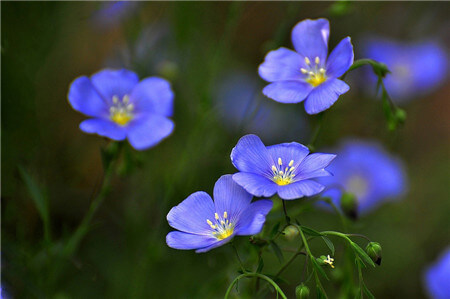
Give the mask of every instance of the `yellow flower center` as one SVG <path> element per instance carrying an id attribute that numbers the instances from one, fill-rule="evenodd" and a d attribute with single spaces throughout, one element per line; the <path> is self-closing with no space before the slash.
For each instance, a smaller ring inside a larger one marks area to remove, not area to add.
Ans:
<path id="1" fill-rule="evenodd" d="M 305 80 L 314 87 L 315 87 L 321 84 L 327 80 L 326 72 L 325 68 L 321 67 L 320 62 L 320 58 L 316 57 L 314 61 L 315 63 L 316 64 L 312 65 L 311 60 L 307 57 L 305 57 L 305 62 L 307 66 L 307 70 L 306 68 L 301 68 L 300 71 L 306 76 Z"/>
<path id="2" fill-rule="evenodd" d="M 215 215 L 215 220 L 214 224 L 211 220 L 207 219 L 206 221 L 209 226 L 213 229 L 212 234 L 213 236 L 219 240 L 221 240 L 225 239 L 229 237 L 233 234 L 234 230 L 234 224 L 229 221 L 227 212 L 226 211 L 223 213 L 223 217 L 219 217 L 219 216 L 216 212 Z"/>
<path id="3" fill-rule="evenodd" d="M 296 168 L 292 165 L 294 164 L 294 160 L 290 161 L 287 167 L 283 167 L 283 162 L 281 158 L 278 158 L 278 166 L 273 165 L 272 168 L 273 175 L 272 180 L 276 183 L 281 186 L 287 185 L 295 181 L 294 180 L 295 175 L 293 172 Z"/>
<path id="4" fill-rule="evenodd" d="M 134 105 L 131 103 L 129 103 L 129 97 L 130 96 L 126 95 L 120 100 L 118 96 L 114 95 L 112 100 L 113 104 L 110 108 L 110 119 L 114 122 L 121 126 L 125 126 L 129 121 L 133 119 L 133 115 Z"/>
<path id="5" fill-rule="evenodd" d="M 327 260 L 326 258 L 323 262 L 327 264 L 332 268 L 335 268 L 333 264 L 334 260 L 334 259 L 329 256 L 331 255 L 327 255 Z"/>

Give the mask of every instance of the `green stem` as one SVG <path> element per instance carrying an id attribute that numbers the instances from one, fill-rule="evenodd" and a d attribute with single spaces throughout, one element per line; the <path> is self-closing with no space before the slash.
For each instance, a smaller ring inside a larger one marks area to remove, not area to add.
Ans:
<path id="1" fill-rule="evenodd" d="M 302 251 L 301 252 L 302 248 L 303 250 L 304 244 L 302 244 L 296 253 L 289 259 L 275 275 L 274 277 L 275 279 L 279 277 L 281 274 L 281 273 L 285 271 L 291 263 L 295 260 L 298 255 L 302 254 L 306 256 L 306 253 Z"/>
<path id="2" fill-rule="evenodd" d="M 283 299 L 287 299 L 287 297 L 278 285 L 271 279 L 265 275 L 258 273 L 243 273 L 234 279 L 228 288 L 225 294 L 225 299 L 229 297 L 229 295 L 231 292 L 233 287 L 239 280 L 240 279 L 246 277 L 255 277 L 260 278 L 265 280 L 273 286 L 276 291 L 280 294 Z"/>
<path id="3" fill-rule="evenodd" d="M 338 237 L 343 238 L 349 242 L 349 243 L 353 243 L 353 241 L 347 236 L 348 235 L 343 233 L 332 231 L 324 231 L 320 233 L 327 236 L 329 235 L 333 235 Z"/>
<path id="4" fill-rule="evenodd" d="M 235 241 L 231 242 L 231 244 L 234 250 L 235 254 L 237 258 L 242 271 L 243 272 L 245 273 L 246 271 L 245 269 L 238 253 L 238 251 L 234 243 L 234 242 Z"/>
<path id="5" fill-rule="evenodd" d="M 63 252 L 65 256 L 71 256 L 75 252 L 81 241 L 88 231 L 91 220 L 106 196 L 109 190 L 110 184 L 113 175 L 115 162 L 111 162 L 105 171 L 105 172 L 101 188 L 96 198 L 92 201 L 88 210 L 82 221 L 75 232 L 68 241 L 65 247 Z"/>
<path id="6" fill-rule="evenodd" d="M 333 202 L 332 200 L 327 200 L 326 202 L 331 205 L 333 209 L 338 215 L 342 224 L 345 233 L 346 232 L 348 231 L 347 222 L 345 217 L 342 213 Z"/>
<path id="7" fill-rule="evenodd" d="M 316 127 L 310 142 L 309 141 L 308 148 L 312 151 L 314 151 L 315 147 L 316 146 L 314 146 L 317 140 L 319 134 L 321 130 L 324 116 L 324 112 L 320 113 L 319 113 L 317 117 L 318 119 L 318 123 Z"/>
<path id="8" fill-rule="evenodd" d="M 283 212 L 284 210 L 285 218 L 288 226 L 290 223 L 290 217 L 288 216 L 285 202 L 283 199 L 281 199 L 283 207 Z"/>

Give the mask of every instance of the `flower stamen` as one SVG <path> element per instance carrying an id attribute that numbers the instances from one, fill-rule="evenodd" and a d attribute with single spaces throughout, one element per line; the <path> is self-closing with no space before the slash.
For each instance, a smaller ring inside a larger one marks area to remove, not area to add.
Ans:
<path id="1" fill-rule="evenodd" d="M 228 213 L 224 210 L 223 217 L 222 219 L 217 212 L 214 215 L 215 220 L 215 224 L 211 221 L 212 220 L 206 219 L 207 224 L 211 227 L 212 231 L 212 235 L 219 240 L 221 240 L 225 239 L 229 237 L 233 234 L 235 225 L 229 221 L 228 217 Z"/>
<path id="2" fill-rule="evenodd" d="M 273 175 L 272 180 L 279 185 L 284 186 L 282 185 L 287 185 L 293 182 L 295 176 L 294 172 L 295 168 L 294 166 L 293 168 L 294 160 L 290 160 L 290 161 L 287 167 L 283 168 L 282 165 L 283 167 L 282 159 L 278 157 L 278 167 L 274 166 L 273 164 L 271 170 L 272 168 Z"/>
<path id="3" fill-rule="evenodd" d="M 314 61 L 315 65 L 311 65 L 311 60 L 307 57 L 305 57 L 305 62 L 307 66 L 307 68 L 300 68 L 301 73 L 305 75 L 305 81 L 312 85 L 314 87 L 315 87 L 321 84 L 326 81 L 327 77 L 326 74 L 326 69 L 322 67 L 321 66 L 320 62 L 321 62 L 319 57 L 315 57 Z"/>
<path id="4" fill-rule="evenodd" d="M 327 255 L 327 259 L 323 260 L 324 263 L 328 264 L 331 268 L 335 268 L 333 264 L 334 260 L 334 258 L 331 258 L 330 255 Z"/>
<path id="5" fill-rule="evenodd" d="M 115 95 L 112 97 L 112 101 L 113 105 L 109 108 L 110 115 L 110 119 L 114 122 L 121 126 L 122 126 L 126 125 L 129 121 L 133 119 L 133 115 L 134 105 L 131 103 L 129 103 L 130 100 L 128 95 L 125 95 L 120 101 L 119 96 Z"/>

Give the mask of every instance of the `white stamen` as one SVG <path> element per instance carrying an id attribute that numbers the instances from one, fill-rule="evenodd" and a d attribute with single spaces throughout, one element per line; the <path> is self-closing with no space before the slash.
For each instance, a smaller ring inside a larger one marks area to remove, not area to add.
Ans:
<path id="1" fill-rule="evenodd" d="M 282 160 L 279 156 L 278 161 L 278 163 L 281 167 L 282 163 Z"/>
<path id="2" fill-rule="evenodd" d="M 299 70 L 304 74 L 308 73 L 308 71 L 306 69 L 302 68 Z"/>
<path id="3" fill-rule="evenodd" d="M 319 57 L 315 57 L 315 63 L 318 64 L 320 63 L 320 58 Z"/>
<path id="4" fill-rule="evenodd" d="M 309 64 L 311 63 L 309 58 L 307 57 L 305 57 L 305 62 L 307 65 L 311 65 Z"/>
<path id="5" fill-rule="evenodd" d="M 291 160 L 289 163 L 289 167 L 293 167 L 292 166 L 294 162 L 294 160 Z"/>

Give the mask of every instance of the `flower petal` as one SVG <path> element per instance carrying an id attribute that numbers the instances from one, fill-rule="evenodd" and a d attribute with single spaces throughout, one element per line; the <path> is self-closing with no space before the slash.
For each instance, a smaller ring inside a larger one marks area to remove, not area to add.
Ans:
<path id="1" fill-rule="evenodd" d="M 164 79 L 156 77 L 150 77 L 143 80 L 136 85 L 131 93 L 130 98 L 133 102 L 135 106 L 135 111 L 143 111 L 151 113 L 158 114 L 169 117 L 173 115 L 173 104 L 174 94 L 168 81 Z"/>
<path id="2" fill-rule="evenodd" d="M 277 189 L 277 184 L 268 178 L 257 174 L 242 172 L 240 172 L 233 175 L 233 180 L 251 194 L 257 197 L 271 197 L 276 193 Z"/>
<path id="3" fill-rule="evenodd" d="M 326 176 L 330 176 L 331 174 L 323 168 L 327 167 L 336 156 L 337 155 L 331 154 L 315 153 L 307 156 L 298 167 L 298 171 L 295 178 L 298 180 L 303 180 L 318 177 Z"/>
<path id="4" fill-rule="evenodd" d="M 312 85 L 306 82 L 300 81 L 280 81 L 269 84 L 265 87 L 262 92 L 266 96 L 276 101 L 283 103 L 298 103 L 304 100 L 313 89 Z"/>
<path id="5" fill-rule="evenodd" d="M 168 233 L 166 237 L 166 242 L 169 247 L 176 249 L 184 250 L 188 250 L 202 248 L 207 247 L 219 241 L 217 239 L 211 236 L 211 237 L 206 236 L 187 233 L 177 231 L 173 231 Z"/>
<path id="6" fill-rule="evenodd" d="M 83 76 L 74 80 L 70 86 L 68 97 L 69 102 L 72 108 L 88 116 L 97 117 L 107 116 L 109 111 L 107 103 L 96 90 L 91 81 L 87 76 Z"/>
<path id="7" fill-rule="evenodd" d="M 309 153 L 309 149 L 305 146 L 296 142 L 292 142 L 290 143 L 285 143 L 269 146 L 267 148 L 274 162 L 278 163 L 278 158 L 281 158 L 281 162 L 283 163 L 284 167 L 287 167 L 292 159 L 294 162 L 292 166 L 298 169 L 298 166 Z"/>
<path id="8" fill-rule="evenodd" d="M 304 64 L 303 58 L 300 55 L 293 51 L 282 47 L 276 50 L 270 51 L 266 56 L 264 62 L 260 65 L 258 70 L 260 77 L 269 82 L 279 81 L 286 80 L 301 80 L 304 76 L 300 71 Z"/>
<path id="9" fill-rule="evenodd" d="M 138 76 L 133 72 L 125 69 L 119 70 L 113 70 L 107 69 L 99 72 L 91 76 L 91 80 L 93 84 L 100 94 L 107 100 L 112 101 L 113 96 L 118 96 L 121 100 L 125 94 L 129 95 L 136 84 L 138 84 L 139 80 Z"/>
<path id="10" fill-rule="evenodd" d="M 204 192 L 200 191 L 192 194 L 179 204 L 171 209 L 167 215 L 167 219 L 170 226 L 178 230 L 188 233 L 211 236 L 212 230 L 207 223 L 207 219 L 213 220 L 215 211 L 213 202 L 210 196 Z"/>
<path id="11" fill-rule="evenodd" d="M 221 217 L 226 212 L 231 223 L 236 223 L 238 220 L 242 212 L 248 208 L 252 199 L 252 195 L 247 192 L 239 185 L 232 179 L 232 175 L 224 175 L 219 178 L 215 185 L 213 193 L 214 195 L 215 210 Z"/>
<path id="12" fill-rule="evenodd" d="M 278 187 L 278 194 L 282 199 L 287 200 L 291 200 L 300 198 L 306 196 L 310 196 L 315 195 L 321 192 L 324 188 L 324 186 L 314 181 L 310 180 L 304 180 L 302 181 L 294 182 L 294 183 Z"/>
<path id="13" fill-rule="evenodd" d="M 219 240 L 211 245 L 206 247 L 201 248 L 195 251 L 197 253 L 203 253 L 209 251 L 213 249 L 221 246 L 229 242 L 233 239 L 234 235 L 234 234 L 227 238 L 219 241 Z"/>
<path id="14" fill-rule="evenodd" d="M 270 211 L 273 205 L 272 200 L 259 200 L 249 205 L 250 206 L 242 213 L 241 218 L 237 225 L 235 229 L 236 235 L 252 235 L 257 234 L 261 231 L 263 226 L 265 222 L 266 216 Z"/>
<path id="15" fill-rule="evenodd" d="M 307 57 L 312 61 L 315 57 L 319 57 L 320 61 L 325 62 L 328 52 L 329 24 L 328 20 L 324 19 L 320 19 L 314 20 L 307 19 L 298 23 L 293 29 L 291 36 L 292 42 L 296 51 L 302 55 L 302 56 Z"/>
<path id="16" fill-rule="evenodd" d="M 169 119 L 163 116 L 156 114 L 145 114 L 140 117 L 131 123 L 130 124 L 128 130 L 128 139 L 130 143 L 135 149 L 140 150 L 144 150 L 156 145 L 165 138 L 169 136 L 172 132 L 174 128 L 174 123 Z"/>
<path id="17" fill-rule="evenodd" d="M 350 88 L 346 83 L 338 79 L 332 78 L 327 80 L 323 83 L 315 88 L 309 95 L 305 103 L 305 109 L 308 114 L 316 114 L 325 110 L 332 106 L 337 100 L 340 95 L 346 93 Z"/>
<path id="18" fill-rule="evenodd" d="M 349 68 L 353 64 L 354 58 L 353 46 L 352 46 L 350 37 L 346 37 L 335 47 L 328 58 L 326 66 L 326 73 L 328 77 L 336 78 L 342 76 Z"/>
<path id="19" fill-rule="evenodd" d="M 262 175 L 271 176 L 271 166 L 274 164 L 266 148 L 258 136 L 250 134 L 251 135 L 246 135 L 241 138 L 233 149 L 231 153 L 231 160 L 234 166 L 240 171 L 254 173 Z"/>
<path id="20" fill-rule="evenodd" d="M 117 141 L 124 140 L 126 136 L 126 129 L 120 126 L 109 120 L 96 118 L 94 119 L 88 119 L 82 122 L 79 127 L 83 131 L 87 133 L 94 133 L 104 137 L 106 137 Z"/>

